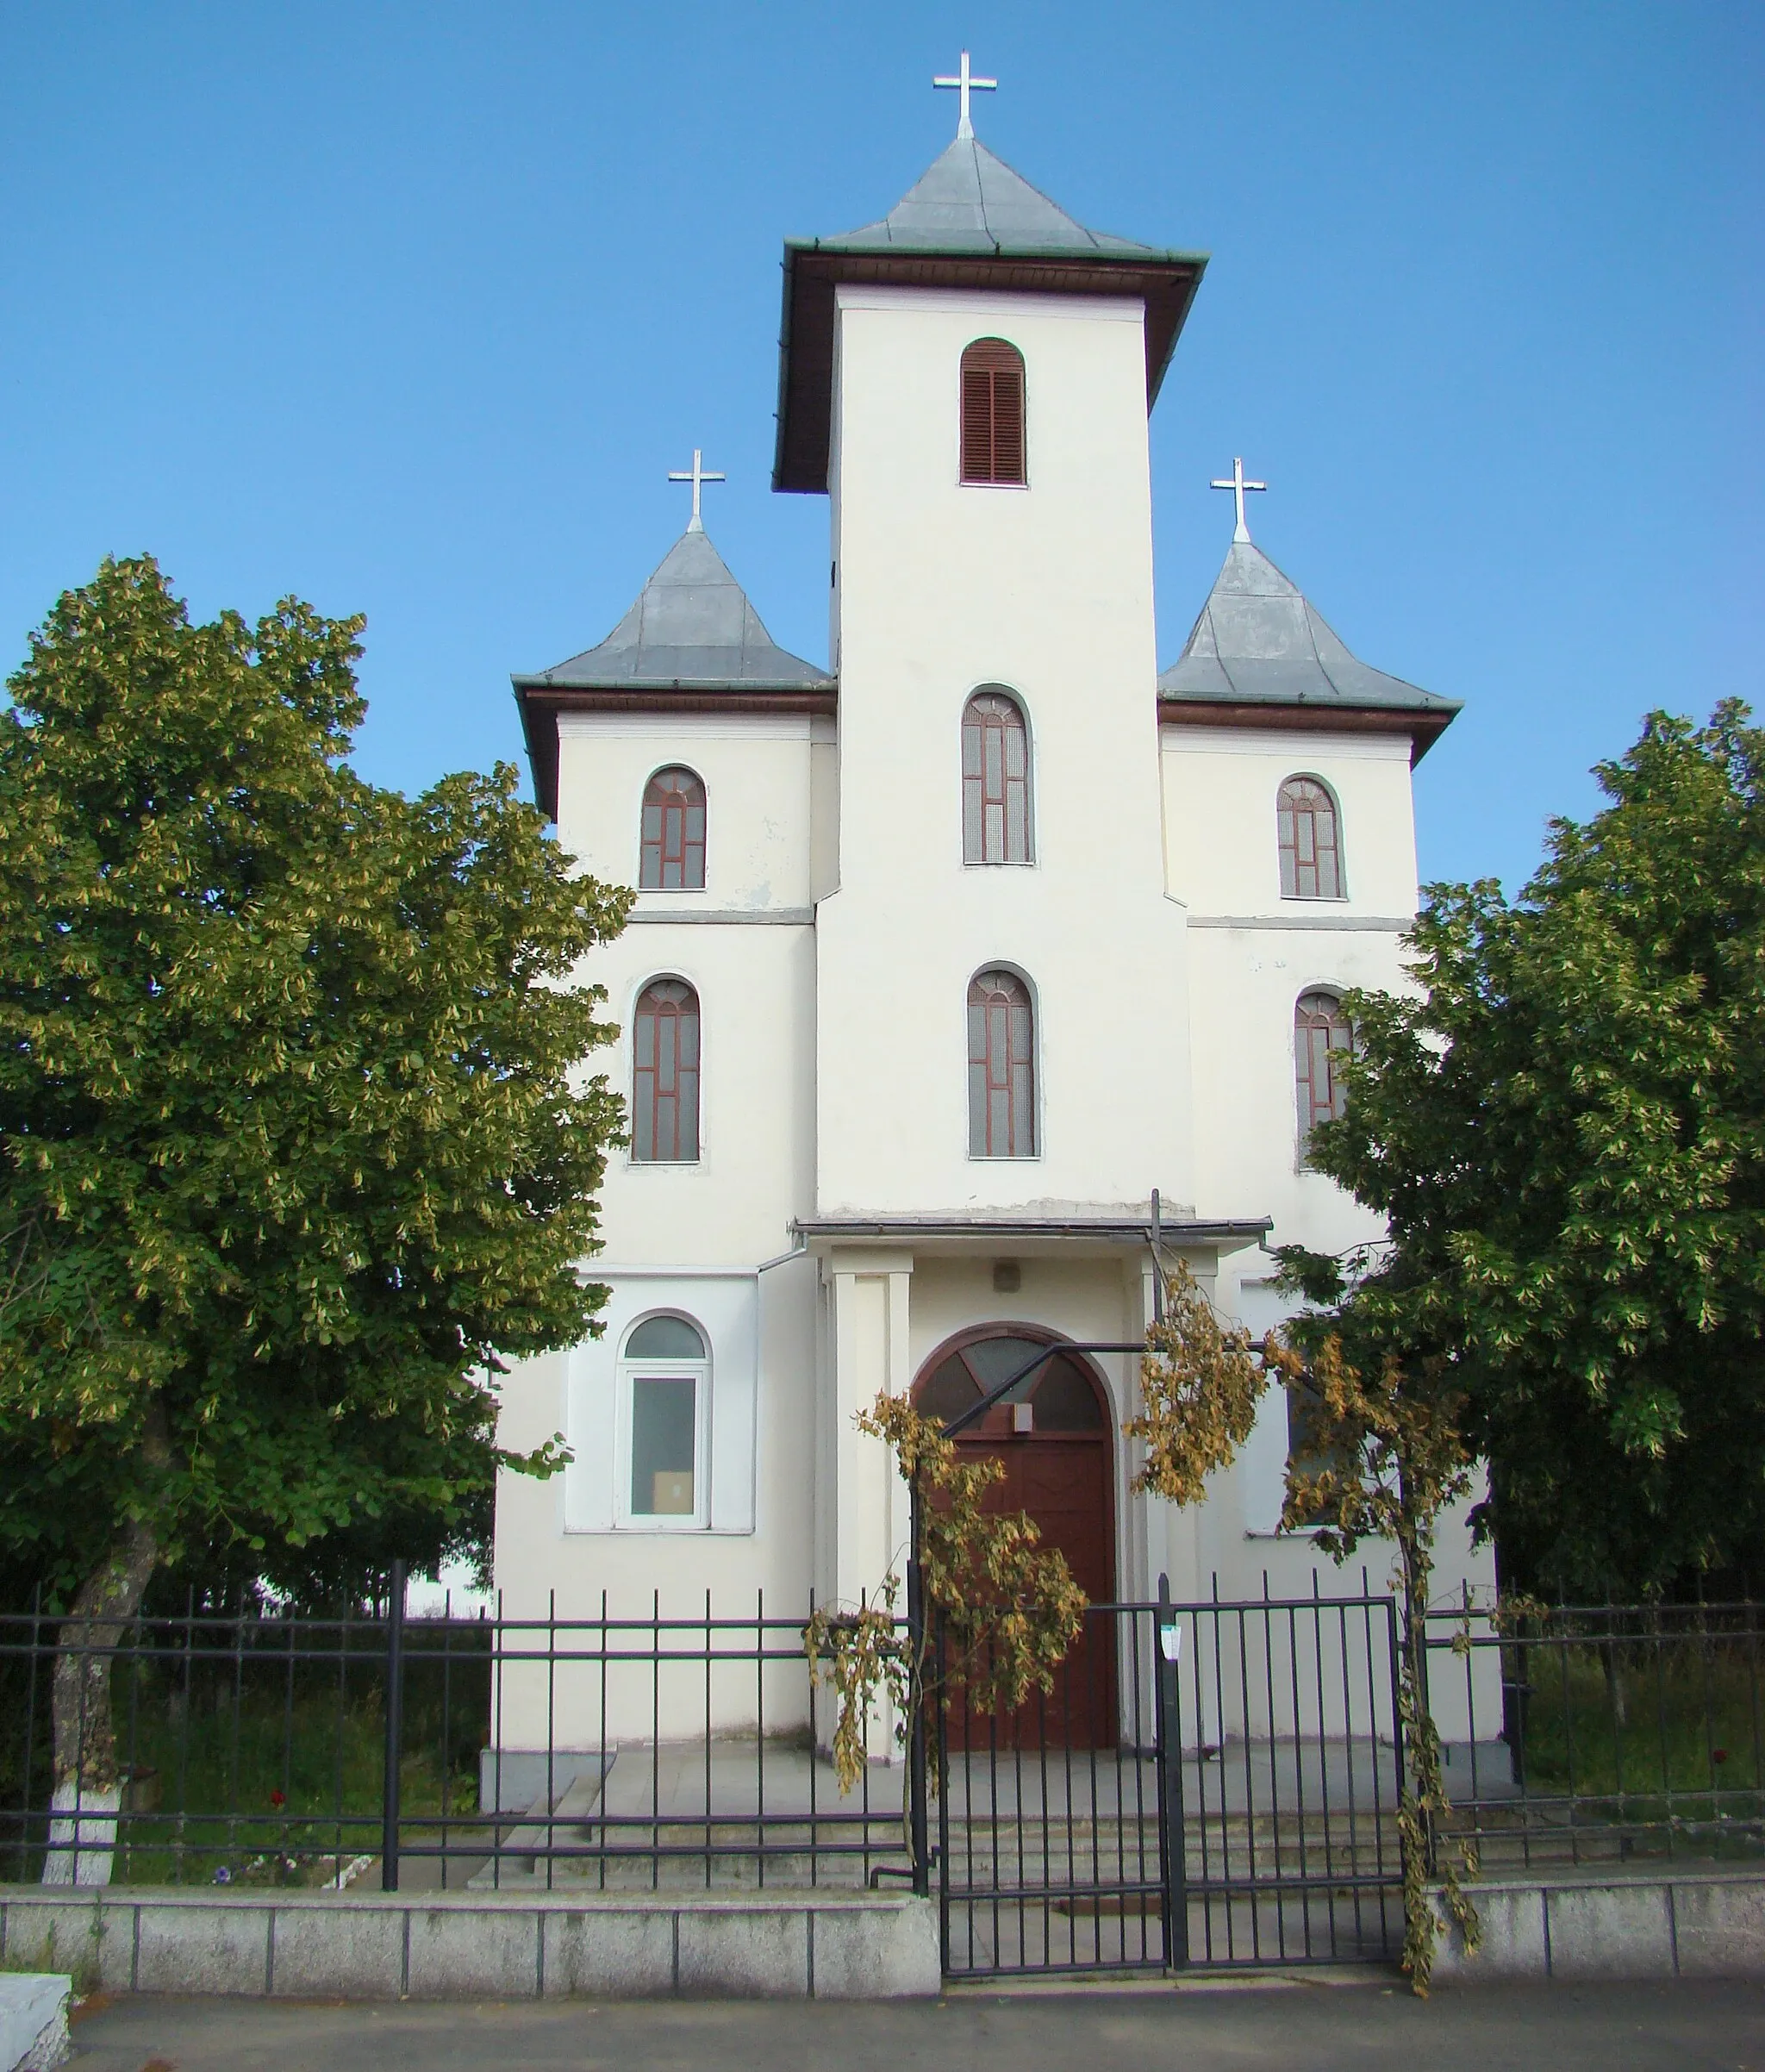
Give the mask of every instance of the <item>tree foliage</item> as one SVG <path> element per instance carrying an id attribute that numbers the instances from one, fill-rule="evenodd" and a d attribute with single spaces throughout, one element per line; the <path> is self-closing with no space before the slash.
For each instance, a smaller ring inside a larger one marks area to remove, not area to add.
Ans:
<path id="1" fill-rule="evenodd" d="M 31 1561 L 81 1617 L 127 1615 L 155 1566 L 191 1548 L 296 1549 L 387 1518 L 425 1520 L 443 1536 L 481 1510 L 496 1465 L 495 1375 L 502 1361 L 583 1337 L 602 1296 L 577 1270 L 596 1246 L 596 1191 L 620 1114 L 616 1095 L 580 1065 L 614 1032 L 595 1018 L 600 992 L 571 983 L 578 959 L 622 925 L 629 896 L 573 874 L 507 767 L 446 778 L 414 801 L 366 783 L 345 760 L 365 708 L 354 678 L 360 620 L 329 621 L 291 598 L 253 627 L 233 612 L 195 625 L 150 559 L 104 564 L 91 584 L 61 596 L 14 677 L 0 733 L 0 1546 Z M 551 1446 L 507 1464 L 545 1471 L 559 1457 Z"/>
<path id="2" fill-rule="evenodd" d="M 1656 712 L 1624 758 L 1595 771 L 1609 803 L 1587 823 L 1552 822 L 1544 865 L 1512 905 L 1494 883 L 1431 888 L 1411 941 L 1417 995 L 1350 995 L 1358 1033 L 1346 1114 L 1313 1133 L 1310 1158 L 1389 1220 L 1390 1246 L 1350 1265 L 1297 1255 L 1291 1261 L 1364 1371 L 1383 1360 L 1450 1359 L 1469 1440 L 1492 1467 L 1492 1520 L 1508 1576 L 1536 1588 L 1625 1596 L 1668 1588 L 1687 1571 L 1756 1559 L 1765 1538 L 1765 739 L 1740 703 L 1726 702 L 1704 727 Z"/>

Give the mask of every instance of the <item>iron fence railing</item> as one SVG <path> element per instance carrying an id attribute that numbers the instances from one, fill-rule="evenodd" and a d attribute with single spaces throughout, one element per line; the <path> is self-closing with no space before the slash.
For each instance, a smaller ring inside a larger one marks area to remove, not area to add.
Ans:
<path id="1" fill-rule="evenodd" d="M 1212 1967 L 1376 1958 L 1392 1954 L 1402 1939 L 1402 1853 L 1396 1816 L 1402 1777 L 1395 1727 L 1396 1613 L 1388 1596 L 1092 1606 L 1082 1639 L 1057 1672 L 1054 1687 L 1008 1719 L 964 1715 L 958 1681 L 943 1689 L 937 1816 L 945 1968 L 953 1975 Z"/>
<path id="2" fill-rule="evenodd" d="M 713 1613 L 639 1616 L 406 1618 L 401 1589 L 371 1613 L 289 1618 L 257 1607 L 134 1620 L 113 1638 L 40 1614 L 0 1618 L 0 1878 L 72 1882 L 339 1884 L 363 1876 L 386 1888 L 584 1885 L 604 1890 L 778 1883 L 871 1885 L 908 1872 L 900 1763 L 873 1763 L 847 1795 L 818 1751 L 802 1615 Z M 54 1785 L 51 1688 L 57 1658 L 107 1657 L 115 1737 L 115 1786 L 95 1769 L 76 1794 Z"/>
<path id="3" fill-rule="evenodd" d="M 938 1898 L 946 1965 L 955 1974 L 1259 1963 L 1390 1955 L 1403 1934 L 1396 1605 L 1369 1588 L 1336 1598 L 1096 1605 L 1053 1687 L 1008 1717 L 972 1712 L 934 1624 L 930 1732 L 915 1740 L 879 1716 L 856 1788 L 842 1794 L 828 1757 L 833 1700 L 804 1659 L 804 1610 L 599 1610 L 594 1617 L 405 1617 L 402 1582 L 378 1606 L 317 1619 L 247 1604 L 81 1631 L 42 1612 L 0 1618 L 0 1879 L 651 1893 L 811 1886 L 930 1890 Z M 1485 1870 L 1647 1857 L 1765 1857 L 1765 1631 L 1756 1603 L 1431 1613 L 1425 1654 L 1454 1828 L 1476 1841 Z M 51 1695 L 59 1660 L 64 1697 L 97 1687 L 65 1669 L 84 1657 L 107 1663 L 115 1769 L 56 1790 Z"/>
<path id="4" fill-rule="evenodd" d="M 1446 1749 L 1445 1782 L 1454 1809 L 1449 1825 L 1475 1839 L 1483 1870 L 1664 1857 L 1711 1860 L 1765 1857 L 1765 1620 L 1756 1601 L 1462 1608 L 1429 1613 L 1426 1651 L 1432 1708 L 1456 1701 L 1470 1726 L 1464 1743 Z"/>

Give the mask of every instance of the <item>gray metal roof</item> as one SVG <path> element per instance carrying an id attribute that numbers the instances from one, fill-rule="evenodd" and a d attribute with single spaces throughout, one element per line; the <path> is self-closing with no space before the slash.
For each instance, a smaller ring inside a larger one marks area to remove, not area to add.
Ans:
<path id="1" fill-rule="evenodd" d="M 752 686 L 826 686 L 833 681 L 824 670 L 776 646 L 752 606 L 703 530 L 689 528 L 651 577 L 636 601 L 603 643 L 540 673 L 513 678 L 517 688 L 615 687 L 651 683 L 725 690 Z"/>
<path id="2" fill-rule="evenodd" d="M 816 240 L 820 249 L 848 252 L 925 249 L 945 253 L 971 251 L 994 253 L 1103 253 L 1144 257 L 1157 256 L 1152 247 L 1085 228 L 972 137 L 957 137 L 885 218 L 840 237 Z"/>
<path id="3" fill-rule="evenodd" d="M 1159 677 L 1160 697 L 1200 702 L 1376 708 L 1438 715 L 1442 724 L 1460 708 L 1458 703 L 1369 667 L 1355 658 L 1296 587 L 1253 543 L 1239 539 L 1230 548 L 1220 573 L 1178 660 Z"/>

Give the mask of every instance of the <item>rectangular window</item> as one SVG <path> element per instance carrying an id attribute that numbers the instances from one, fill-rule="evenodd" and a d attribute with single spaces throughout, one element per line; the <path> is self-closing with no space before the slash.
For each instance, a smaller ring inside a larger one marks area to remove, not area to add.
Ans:
<path id="1" fill-rule="evenodd" d="M 696 1507 L 697 1384 L 693 1378 L 638 1376 L 632 1381 L 632 1482 L 631 1510 L 633 1516 L 692 1516 Z"/>

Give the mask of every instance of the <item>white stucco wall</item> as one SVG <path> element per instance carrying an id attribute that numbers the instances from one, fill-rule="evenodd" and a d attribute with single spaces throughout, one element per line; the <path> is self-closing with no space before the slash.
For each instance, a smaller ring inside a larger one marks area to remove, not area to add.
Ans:
<path id="1" fill-rule="evenodd" d="M 1186 1104 L 1151 1098 L 1159 1077 L 1184 1071 L 1183 950 L 1178 914 L 1163 897 L 1143 322 L 1138 303 L 895 289 L 839 290 L 834 490 L 840 708 L 840 890 L 820 905 L 818 1207 L 822 1214 L 1143 1201 L 1155 1184 L 1180 1194 L 1188 1162 Z M 1040 1155 L 1034 1160 L 981 1161 L 968 1157 L 966 993 L 976 970 L 1000 963 L 1023 973 L 1039 1010 Z M 961 846 L 959 727 L 966 698 L 984 683 L 1002 683 L 1021 702 L 1032 738 L 1035 862 L 1023 866 L 965 866 Z M 957 483 L 957 371 L 962 348 L 982 334 L 1008 337 L 1026 366 L 1028 488 Z"/>
<path id="2" fill-rule="evenodd" d="M 904 1389 L 939 1344 L 970 1325 L 1034 1323 L 1077 1340 L 1136 1337 L 1150 1309 L 1147 1259 L 1097 1244 L 818 1240 L 816 1257 L 757 1270 L 789 1245 L 792 1219 L 1120 1209 L 1160 1189 L 1170 1215 L 1274 1220 L 1273 1239 L 1334 1251 L 1377 1233 L 1377 1222 L 1297 1157 L 1292 1008 L 1303 990 L 1403 983 L 1400 936 L 1416 905 L 1415 856 L 1406 737 L 1157 725 L 1142 311 L 1137 303 L 847 287 L 838 303 L 831 507 L 839 721 L 752 714 L 571 714 L 559 723 L 559 838 L 589 871 L 613 883 L 637 878 L 640 795 L 656 768 L 684 763 L 708 789 L 708 875 L 703 891 L 643 894 L 625 935 L 589 960 L 621 1037 L 590 1065 L 629 1094 L 631 1007 L 648 979 L 678 976 L 696 988 L 702 1012 L 702 1158 L 691 1166 L 642 1166 L 615 1151 L 603 1190 L 608 1336 L 510 1376 L 503 1443 L 525 1447 L 561 1430 L 577 1458 L 550 1484 L 506 1477 L 498 1498 L 496 1563 L 508 1610 L 569 1618 L 696 1614 L 752 1607 L 800 1619 L 811 1590 L 851 1603 L 902 1554 L 907 1511 L 885 1452 L 851 1423 L 880 1388 Z M 1188 1513 L 1130 1495 L 1135 1450 L 1117 1447 L 1117 1590 L 1147 1597 L 1164 1571 L 1179 1599 L 1324 1596 L 1359 1588 L 1305 1537 L 1275 1535 L 1285 1454 L 1284 1405 L 1272 1395 L 1242 1460 Z M 621 1519 L 618 1348 L 631 1321 L 658 1306 L 693 1316 L 710 1339 L 709 1513 L 692 1529 Z M 1039 1151 L 1033 1159 L 978 1161 L 968 1154 L 966 990 L 974 973 L 1001 963 L 1025 975 L 1037 1007 Z M 982 867 L 963 862 L 959 728 L 964 701 L 981 684 L 1006 686 L 1024 707 L 1032 745 L 1033 863 Z M 957 363 L 974 337 L 1007 337 L 1026 361 L 1028 487 L 964 486 L 957 480 Z M 1346 884 L 1339 902 L 1294 902 L 1280 895 L 1275 796 L 1284 777 L 1319 777 L 1338 800 Z M 1216 1300 L 1259 1330 L 1282 1311 L 1254 1248 L 1218 1260 Z M 558 1696 L 531 1674 L 504 1683 L 505 1744 L 534 1745 Z M 1493 1580 L 1456 1524 L 1442 1536 L 1441 1587 Z M 611 1702 L 608 1731 L 639 1738 L 653 1729 L 640 1676 Z M 802 1674 L 780 1668 L 763 1708 L 775 1726 L 806 1715 Z M 714 1725 L 752 1725 L 760 1695 L 733 1676 L 716 1687 Z M 1131 1357 L 1101 1357 L 1117 1426 L 1138 1407 Z M 664 1732 L 702 1730 L 703 1687 L 682 1688 Z M 1020 1263 L 1020 1291 L 995 1292 L 994 1251 Z M 1258 1726 L 1231 1707 L 1198 1732 Z M 1388 1561 L 1369 1549 L 1367 1580 L 1382 1590 Z"/>

